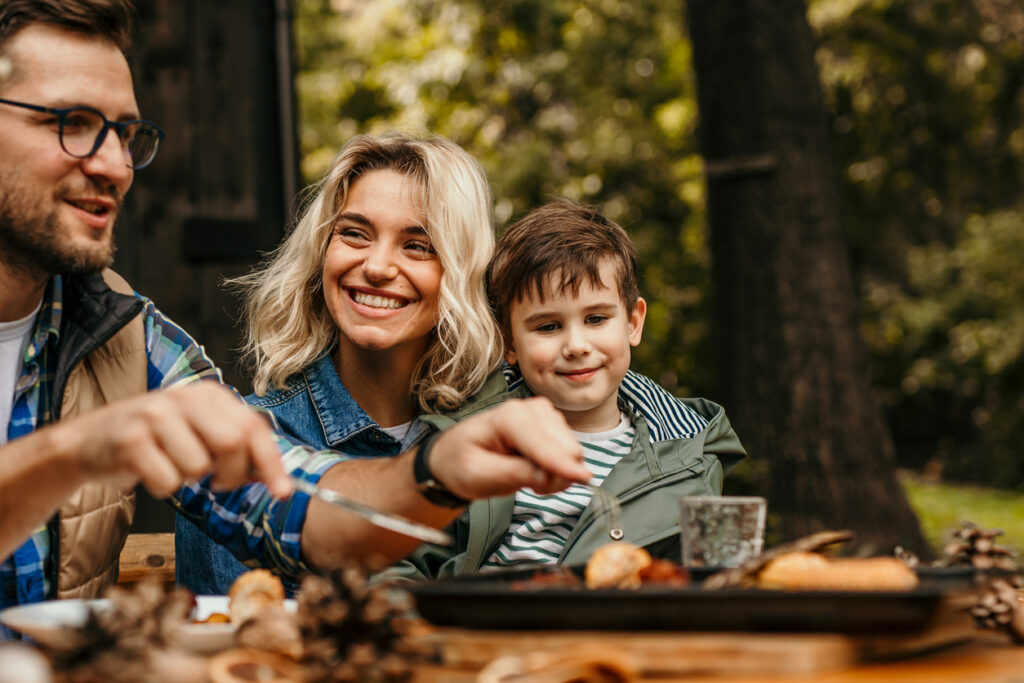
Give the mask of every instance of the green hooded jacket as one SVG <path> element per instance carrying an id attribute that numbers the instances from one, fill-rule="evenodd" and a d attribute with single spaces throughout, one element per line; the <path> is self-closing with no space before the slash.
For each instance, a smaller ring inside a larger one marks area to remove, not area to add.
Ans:
<path id="1" fill-rule="evenodd" d="M 611 471 L 601 486 L 615 496 L 622 507 L 623 540 L 645 548 L 655 557 L 680 561 L 679 499 L 688 496 L 721 495 L 724 476 L 746 455 L 721 406 L 704 399 L 678 399 L 641 374 L 629 372 L 619 389 L 619 406 L 632 417 L 635 433 L 632 449 Z M 511 523 L 515 496 L 477 500 L 448 528 L 456 540 L 454 548 L 426 544 L 386 572 L 390 576 L 413 578 L 436 578 L 473 574 L 500 545 Z M 444 429 L 465 418 L 509 399 L 532 396 L 513 368 L 506 368 L 505 373 L 495 373 L 461 410 L 448 415 L 429 415 L 419 418 L 439 429 Z M 593 500 L 581 515 L 557 562 L 571 566 L 585 564 L 595 549 L 611 541 L 606 526 L 596 522 Z"/>

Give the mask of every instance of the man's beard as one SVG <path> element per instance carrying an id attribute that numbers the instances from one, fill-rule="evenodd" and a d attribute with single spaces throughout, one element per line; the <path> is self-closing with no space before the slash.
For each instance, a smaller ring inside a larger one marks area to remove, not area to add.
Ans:
<path id="1" fill-rule="evenodd" d="M 112 263 L 115 249 L 111 233 L 104 239 L 88 241 L 84 244 L 73 244 L 63 229 L 56 207 L 46 214 L 32 208 L 31 194 L 10 181 L 14 179 L 9 176 L 0 180 L 0 261 L 14 269 L 33 274 L 47 276 L 63 273 L 79 274 L 99 271 Z"/>

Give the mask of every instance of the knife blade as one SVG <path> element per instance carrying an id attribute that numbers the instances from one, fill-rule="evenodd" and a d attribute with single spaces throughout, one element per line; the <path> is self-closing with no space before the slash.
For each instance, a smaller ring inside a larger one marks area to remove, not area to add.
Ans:
<path id="1" fill-rule="evenodd" d="M 331 490 L 322 488 L 306 480 L 296 477 L 291 477 L 295 488 L 300 491 L 327 503 L 350 511 L 366 519 L 377 526 L 414 538 L 441 545 L 452 545 L 453 539 L 445 532 L 398 515 L 383 512 Z"/>

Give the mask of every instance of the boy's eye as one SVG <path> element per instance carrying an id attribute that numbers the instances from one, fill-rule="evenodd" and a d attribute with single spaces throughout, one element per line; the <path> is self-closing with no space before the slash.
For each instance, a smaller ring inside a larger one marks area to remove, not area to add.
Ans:
<path id="1" fill-rule="evenodd" d="M 540 325 L 534 329 L 539 332 L 545 333 L 549 333 L 557 331 L 559 327 L 558 323 L 552 322 Z"/>
<path id="2" fill-rule="evenodd" d="M 587 324 L 594 325 L 598 325 L 602 323 L 608 319 L 608 316 L 595 314 L 593 315 L 587 316 L 586 320 Z"/>

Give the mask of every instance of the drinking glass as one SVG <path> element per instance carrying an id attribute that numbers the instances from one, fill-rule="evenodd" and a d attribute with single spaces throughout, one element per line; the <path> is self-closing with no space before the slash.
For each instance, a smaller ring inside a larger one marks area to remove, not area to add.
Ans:
<path id="1" fill-rule="evenodd" d="M 705 496 L 701 497 L 685 497 L 680 500 L 681 512 L 680 526 L 681 530 L 682 562 L 684 566 L 736 567 L 760 555 L 763 544 L 766 510 L 766 501 L 763 497 L 741 496 Z"/>

